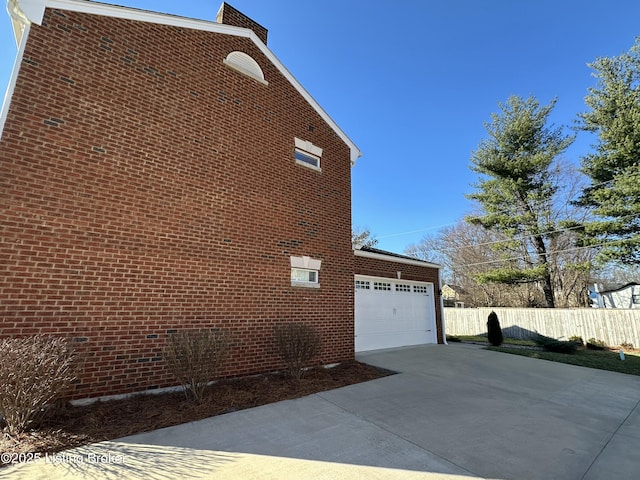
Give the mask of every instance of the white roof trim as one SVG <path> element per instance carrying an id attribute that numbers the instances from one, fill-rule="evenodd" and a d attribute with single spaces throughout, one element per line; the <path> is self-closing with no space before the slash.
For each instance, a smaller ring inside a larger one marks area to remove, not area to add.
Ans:
<path id="1" fill-rule="evenodd" d="M 434 268 L 439 270 L 443 266 L 436 264 L 432 263 L 416 259 L 416 260 L 397 257 L 392 255 L 386 255 L 378 253 L 363 251 L 359 249 L 354 249 L 355 256 L 382 260 L 385 261 L 418 266 Z"/>
<path id="2" fill-rule="evenodd" d="M 29 29 L 30 29 L 30 24 L 28 23 L 21 26 L 20 31 L 22 33 L 26 32 L 26 37 L 24 34 L 21 38 L 23 39 L 18 46 L 18 52 L 13 65 L 9 82 L 0 110 L 0 136 L 2 134 L 8 113 L 10 103 L 14 93 L 17 79 L 24 54 L 25 47 Z"/>
<path id="3" fill-rule="evenodd" d="M 193 29 L 249 38 L 316 111 L 331 127 L 342 140 L 349 146 L 352 166 L 362 154 L 356 145 L 278 59 L 258 37 L 252 30 L 213 22 L 130 8 L 84 0 L 7 0 L 7 8 L 11 14 L 17 43 L 19 44 L 22 36 L 22 27 L 18 25 L 25 22 L 41 24 L 46 7 L 105 16 Z"/>

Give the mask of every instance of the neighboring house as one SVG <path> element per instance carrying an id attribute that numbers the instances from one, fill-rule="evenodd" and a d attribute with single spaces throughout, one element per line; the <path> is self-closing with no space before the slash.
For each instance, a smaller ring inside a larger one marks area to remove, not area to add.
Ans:
<path id="1" fill-rule="evenodd" d="M 442 292 L 443 302 L 444 307 L 451 307 L 464 308 L 464 296 L 466 295 L 466 291 L 460 286 L 452 285 L 445 284 L 442 288 Z"/>
<path id="2" fill-rule="evenodd" d="M 223 328 L 232 334 L 233 348 L 221 375 L 234 376 L 274 370 L 283 366 L 273 347 L 273 327 L 280 322 L 306 322 L 318 328 L 324 341 L 320 361 L 331 364 L 354 358 L 354 274 L 401 279 L 403 287 L 430 294 L 429 330 L 418 343 L 444 341 L 439 309 L 437 266 L 374 252 L 365 258 L 351 246 L 351 169 L 361 152 L 266 46 L 267 30 L 225 3 L 215 23 L 80 0 L 9 0 L 9 5 L 19 52 L 0 118 L 0 224 L 2 229 L 0 275 L 1 336 L 46 333 L 71 337 L 84 357 L 83 372 L 70 398 L 94 397 L 164 387 L 176 384 L 161 360 L 166 336 L 185 328 Z M 417 342 L 396 340 L 392 346 Z"/>
<path id="3" fill-rule="evenodd" d="M 609 308 L 632 309 L 640 308 L 640 283 L 631 282 L 623 285 L 616 285 L 604 286 L 601 284 L 595 284 L 593 289 L 590 292 L 590 297 L 592 300 L 592 307 L 597 308 Z"/>

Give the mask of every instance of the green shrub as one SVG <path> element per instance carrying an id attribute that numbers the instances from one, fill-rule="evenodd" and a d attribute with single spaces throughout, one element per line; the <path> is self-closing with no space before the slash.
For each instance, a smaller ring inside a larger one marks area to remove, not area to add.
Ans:
<path id="1" fill-rule="evenodd" d="M 489 343 L 493 346 L 499 346 L 504 342 L 503 334 L 499 322 L 497 314 L 493 311 L 488 315 L 487 328 L 487 335 Z"/>
<path id="2" fill-rule="evenodd" d="M 604 350 L 609 347 L 608 346 L 604 341 L 593 338 L 588 339 L 588 340 L 586 345 L 587 349 L 594 350 Z"/>
<path id="3" fill-rule="evenodd" d="M 547 351 L 551 352 L 569 354 L 573 354 L 577 351 L 577 346 L 576 342 L 572 341 L 564 341 L 558 340 L 538 334 L 536 334 L 532 339 L 537 345 L 542 347 Z"/>
<path id="4" fill-rule="evenodd" d="M 204 397 L 204 392 L 208 382 L 215 376 L 226 357 L 230 345 L 228 332 L 220 330 L 183 330 L 170 335 L 167 339 L 163 353 L 163 358 L 170 370 L 181 384 L 188 399 L 201 403 Z"/>
<path id="5" fill-rule="evenodd" d="M 290 378 L 296 385 L 299 384 L 304 372 L 305 368 L 309 366 L 310 361 L 319 353 L 321 345 L 321 339 L 317 330 L 313 327 L 309 325 L 301 323 L 284 323 L 276 326 L 274 330 L 275 343 L 278 351 L 287 368 L 287 373 Z"/>
<path id="6" fill-rule="evenodd" d="M 570 341 L 574 343 L 579 347 L 583 347 L 585 344 L 583 338 L 580 336 L 575 335 L 570 337 L 569 337 L 568 341 Z"/>
<path id="7" fill-rule="evenodd" d="M 634 348 L 634 346 L 632 343 L 628 342 L 624 342 L 620 344 L 620 347 L 626 350 L 630 350 Z"/>
<path id="8" fill-rule="evenodd" d="M 41 335 L 22 338 L 10 338 L 0 341 L 0 413 L 4 419 L 8 435 L 15 435 L 21 433 L 41 419 L 46 407 L 69 388 L 76 379 L 77 369 L 77 357 L 68 341 L 64 338 Z"/>
<path id="9" fill-rule="evenodd" d="M 461 342 L 461 339 L 455 336 L 451 335 L 446 335 L 446 338 L 447 342 L 458 343 L 456 342 Z"/>

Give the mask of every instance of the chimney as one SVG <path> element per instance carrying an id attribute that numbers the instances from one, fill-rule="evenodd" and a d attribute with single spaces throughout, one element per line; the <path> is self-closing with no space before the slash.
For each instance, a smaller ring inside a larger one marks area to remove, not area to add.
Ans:
<path id="1" fill-rule="evenodd" d="M 268 30 L 239 11 L 225 2 L 223 2 L 217 14 L 216 21 L 218 23 L 239 27 L 246 28 L 252 30 L 266 46 L 267 40 Z"/>

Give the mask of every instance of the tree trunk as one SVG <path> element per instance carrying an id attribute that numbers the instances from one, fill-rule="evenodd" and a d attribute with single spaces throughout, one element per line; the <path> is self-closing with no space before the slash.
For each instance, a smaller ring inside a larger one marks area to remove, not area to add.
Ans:
<path id="1" fill-rule="evenodd" d="M 551 280 L 551 276 L 548 272 L 543 278 L 543 284 L 542 286 L 544 295 L 547 305 L 547 307 L 551 308 L 555 308 L 555 302 L 553 289 Z"/>
<path id="2" fill-rule="evenodd" d="M 546 248 L 543 238 L 539 235 L 535 235 L 533 238 L 536 251 L 538 255 L 538 264 L 546 267 L 546 272 L 542 279 L 542 288 L 546 303 L 548 308 L 555 308 L 555 302 L 553 285 L 547 257 Z"/>

